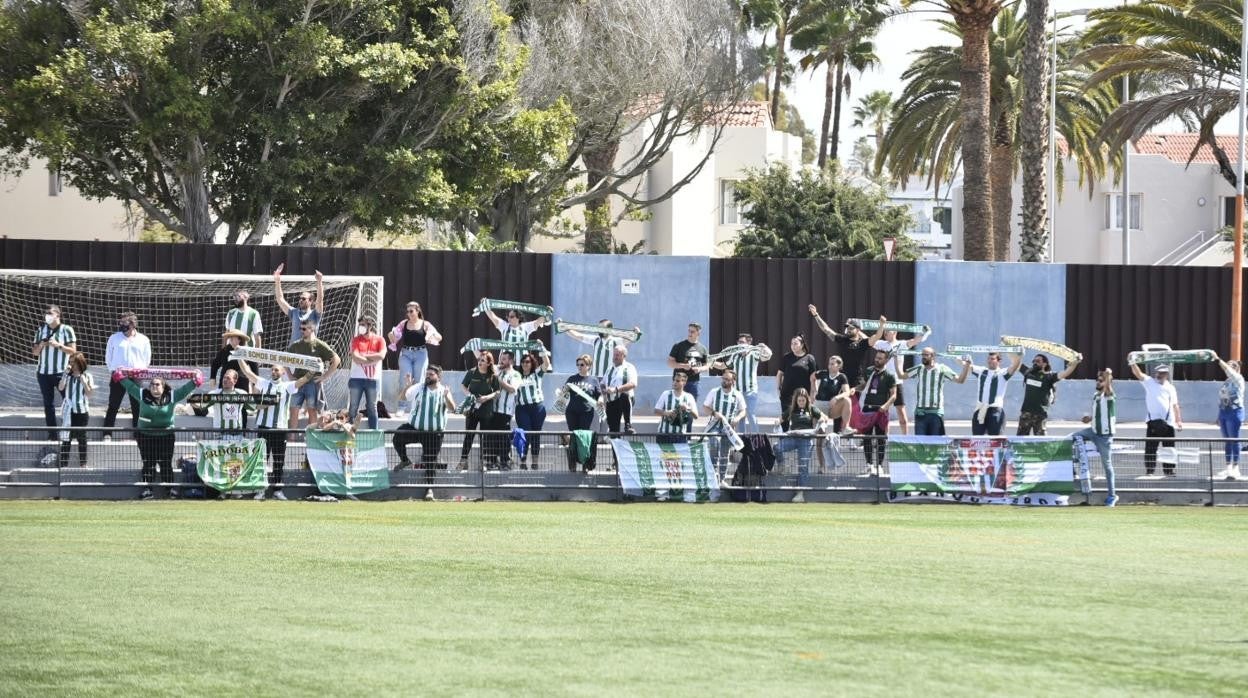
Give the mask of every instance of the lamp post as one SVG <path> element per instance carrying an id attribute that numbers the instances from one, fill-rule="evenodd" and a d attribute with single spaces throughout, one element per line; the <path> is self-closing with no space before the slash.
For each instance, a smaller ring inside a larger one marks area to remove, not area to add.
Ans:
<path id="1" fill-rule="evenodd" d="M 1242 299 L 1243 272 L 1245 161 L 1245 132 L 1246 102 L 1248 102 L 1248 2 L 1244 2 L 1241 23 L 1241 55 L 1238 109 L 1238 162 L 1235 215 L 1231 311 L 1230 356 L 1236 360 L 1240 359 L 1241 347 Z"/>

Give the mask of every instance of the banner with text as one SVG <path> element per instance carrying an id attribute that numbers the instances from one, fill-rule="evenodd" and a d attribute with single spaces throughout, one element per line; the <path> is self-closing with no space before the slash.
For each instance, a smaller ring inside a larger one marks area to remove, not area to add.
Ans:
<path id="1" fill-rule="evenodd" d="M 889 502 L 945 502 L 1055 506 L 1068 505 L 1068 496 L 1075 491 L 1072 460 L 1072 440 L 1068 437 L 974 437 L 899 436 L 888 439 L 888 450 L 891 478 Z"/>
<path id="2" fill-rule="evenodd" d="M 687 443 L 669 444 L 613 439 L 611 443 L 618 463 L 621 486 L 626 495 L 639 496 L 653 496 L 661 501 L 680 500 L 687 502 L 718 501 L 720 493 L 717 473 L 711 462 L 705 443 Z"/>
<path id="3" fill-rule="evenodd" d="M 222 492 L 237 490 L 258 490 L 266 487 L 265 464 L 267 455 L 266 442 L 262 439 L 243 440 L 218 440 L 198 442 L 198 459 L 196 467 L 199 476 L 206 485 Z"/>
<path id="4" fill-rule="evenodd" d="M 379 430 L 360 430 L 353 436 L 343 431 L 325 431 L 308 429 L 306 433 L 307 457 L 318 488 L 324 493 L 339 495 L 355 495 L 390 488 L 390 483 L 384 444 L 384 432 Z"/>

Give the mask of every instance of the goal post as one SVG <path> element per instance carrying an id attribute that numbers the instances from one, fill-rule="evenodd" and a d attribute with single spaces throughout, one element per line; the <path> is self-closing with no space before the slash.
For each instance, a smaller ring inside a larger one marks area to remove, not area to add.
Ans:
<path id="1" fill-rule="evenodd" d="M 272 274 L 219 275 L 166 273 L 53 271 L 0 268 L 0 408 L 41 409 L 42 402 L 35 376 L 37 361 L 31 350 L 48 304 L 61 307 L 63 322 L 75 330 L 78 350 L 85 354 L 98 387 L 105 387 L 90 399 L 93 412 L 106 406 L 108 374 L 105 358 L 108 339 L 116 330 L 120 314 L 133 311 L 138 317 L 138 330 L 152 341 L 152 365 L 202 368 L 206 373 L 220 346 L 226 313 L 233 308 L 233 292 L 245 289 L 250 295 L 250 305 L 259 312 L 264 329 L 262 343 L 265 348 L 284 350 L 292 340 L 291 320 L 278 305 Z M 325 385 L 325 399 L 331 408 L 346 407 L 350 343 L 359 317 L 366 315 L 376 320 L 379 333 L 385 330 L 383 276 L 323 276 L 325 310 L 317 333 L 343 360 L 340 370 Z M 290 306 L 296 306 L 298 294 L 317 289 L 313 275 L 282 275 L 282 292 Z"/>

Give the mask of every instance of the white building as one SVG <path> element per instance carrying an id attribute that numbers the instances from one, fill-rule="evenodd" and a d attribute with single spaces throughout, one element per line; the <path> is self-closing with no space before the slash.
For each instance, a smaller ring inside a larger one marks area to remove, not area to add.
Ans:
<path id="1" fill-rule="evenodd" d="M 645 241 L 644 250 L 666 255 L 727 256 L 732 253 L 732 242 L 745 225 L 733 197 L 734 183 L 745 178 L 747 169 L 763 169 L 777 162 L 787 163 L 791 169 L 801 168 L 801 138 L 773 129 L 767 102 L 744 102 L 722 115 L 725 122 L 721 137 L 700 173 L 671 197 L 646 209 L 647 220 L 622 220 L 614 230 L 615 240 L 631 246 L 640 241 Z M 694 168 L 711 148 L 711 133 L 705 132 L 675 141 L 656 166 L 647 172 L 640 183 L 641 191 L 651 197 L 657 197 Z M 538 252 L 558 252 L 573 248 L 574 241 L 534 236 L 529 249 Z M 631 152 L 627 140 L 621 147 L 616 163 L 624 163 L 638 147 L 642 134 L 635 134 Z M 614 210 L 618 214 L 622 206 L 619 197 L 612 197 Z M 579 207 L 568 213 L 579 220 Z"/>
<path id="2" fill-rule="evenodd" d="M 0 235 L 13 238 L 79 240 L 130 241 L 136 240 L 141 221 L 128 216 L 125 203 L 114 198 L 98 201 L 86 198 L 74 188 L 64 183 L 60 174 L 49 170 L 45 161 L 31 158 L 31 167 L 19 176 L 0 176 Z"/>
<path id="3" fill-rule="evenodd" d="M 952 242 L 952 203 L 951 192 L 953 187 L 946 185 L 937 190 L 912 185 L 888 191 L 888 198 L 891 204 L 908 207 L 916 225 L 906 233 L 919 245 L 925 259 L 945 259 L 951 256 Z"/>
<path id="4" fill-rule="evenodd" d="M 1231 262 L 1231 245 L 1219 236 L 1218 230 L 1233 223 L 1235 190 L 1219 173 L 1212 151 L 1203 145 L 1189 166 L 1186 162 L 1198 138 L 1196 133 L 1146 134 L 1133 144 L 1134 151 L 1130 156 L 1131 223 L 1129 263 L 1141 265 L 1166 264 L 1178 265 L 1221 266 Z M 1122 264 L 1122 242 L 1120 217 L 1121 185 L 1112 174 L 1081 189 L 1076 164 L 1067 159 L 1055 216 L 1054 261 L 1060 263 L 1087 264 Z M 1022 202 L 1021 181 L 1015 180 L 1013 197 L 1011 260 L 1018 260 Z M 962 259 L 962 189 L 954 190 L 953 215 L 953 258 Z M 1233 159 L 1238 147 L 1237 136 L 1217 136 L 1218 143 Z"/>

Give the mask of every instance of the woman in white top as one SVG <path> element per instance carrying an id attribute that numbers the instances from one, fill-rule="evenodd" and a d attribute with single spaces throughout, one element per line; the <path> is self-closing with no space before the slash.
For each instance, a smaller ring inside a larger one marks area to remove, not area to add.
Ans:
<path id="1" fill-rule="evenodd" d="M 1243 398 L 1245 387 L 1245 380 L 1241 373 L 1241 365 L 1237 360 L 1225 361 L 1218 357 L 1218 362 L 1227 377 L 1219 391 L 1219 412 L 1218 421 L 1222 438 L 1227 439 L 1238 439 L 1244 416 Z M 1214 477 L 1219 479 L 1234 480 L 1240 479 L 1239 464 L 1241 449 L 1240 441 L 1224 442 L 1226 467 Z"/>

